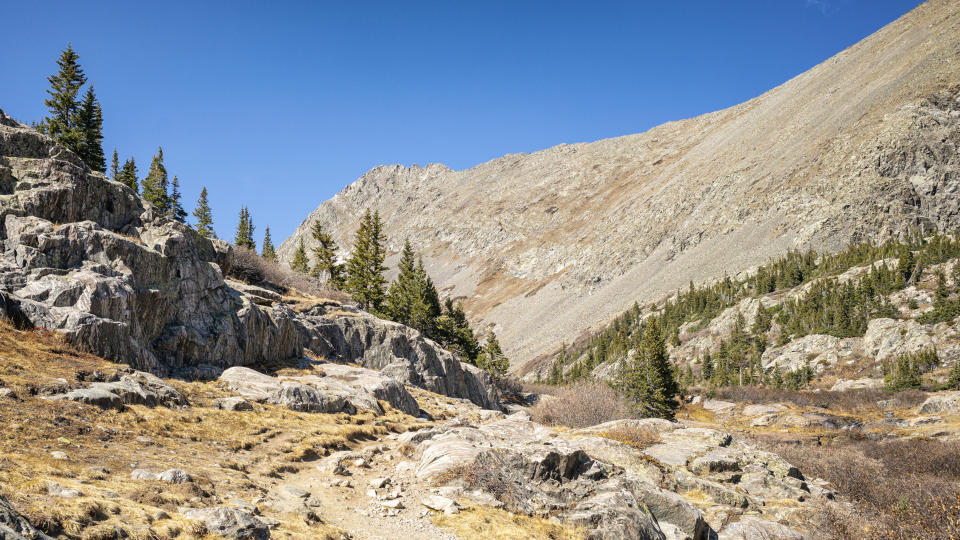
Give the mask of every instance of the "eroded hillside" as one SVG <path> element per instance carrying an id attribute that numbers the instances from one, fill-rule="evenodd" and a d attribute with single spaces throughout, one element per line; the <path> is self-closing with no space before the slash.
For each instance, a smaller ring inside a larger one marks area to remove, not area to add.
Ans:
<path id="1" fill-rule="evenodd" d="M 435 164 L 423 168 L 377 167 L 316 209 L 278 251 L 288 261 L 301 237 L 310 245 L 309 228 L 319 219 L 345 249 L 365 207 L 380 210 L 393 251 L 408 237 L 426 257 L 428 270 L 445 292 L 462 297 L 473 319 L 494 325 L 510 356 L 521 364 L 629 307 L 636 300 L 649 301 L 679 287 L 747 269 L 792 247 L 839 248 L 852 241 L 896 235 L 916 224 L 942 228 L 957 227 L 957 144 L 960 131 L 960 107 L 956 85 L 960 77 L 960 5 L 950 0 L 931 0 L 854 46 L 788 82 L 744 104 L 695 118 L 666 124 L 641 134 L 584 144 L 562 145 L 535 153 L 510 155 L 460 172 Z"/>

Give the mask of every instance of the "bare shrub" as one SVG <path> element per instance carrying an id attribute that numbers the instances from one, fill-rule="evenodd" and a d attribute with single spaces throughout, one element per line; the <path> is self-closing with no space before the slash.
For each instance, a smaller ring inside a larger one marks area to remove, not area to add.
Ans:
<path id="1" fill-rule="evenodd" d="M 500 393 L 503 400 L 514 403 L 525 404 L 522 394 L 524 389 L 520 380 L 514 376 L 494 377 L 494 383 Z"/>
<path id="2" fill-rule="evenodd" d="M 561 392 L 562 387 L 558 386 L 539 383 L 534 383 L 523 381 L 521 382 L 524 392 L 526 392 L 541 395 L 555 395 Z"/>
<path id="3" fill-rule="evenodd" d="M 482 454 L 471 462 L 454 466 L 435 478 L 435 484 L 442 485 L 454 481 L 462 481 L 466 490 L 481 490 L 493 495 L 496 499 L 511 507 L 522 505 L 525 499 L 521 489 L 503 472 L 504 465 L 494 457 L 488 454 Z"/>
<path id="4" fill-rule="evenodd" d="M 833 538 L 871 537 L 876 538 L 960 538 L 960 443 L 918 438 L 880 442 L 864 438 L 840 438 L 828 446 L 769 443 L 764 445 L 801 469 L 806 475 L 820 477 L 830 482 L 842 498 L 854 503 L 854 508 L 830 507 L 824 512 L 822 525 Z"/>
<path id="5" fill-rule="evenodd" d="M 229 276 L 248 283 L 271 289 L 281 294 L 285 294 L 293 290 L 310 295 L 345 302 L 350 300 L 350 296 L 344 292 L 328 288 L 322 285 L 319 280 L 310 276 L 293 270 L 281 263 L 265 259 L 252 250 L 234 246 L 232 252 Z"/>
<path id="6" fill-rule="evenodd" d="M 903 407 L 909 407 L 921 403 L 927 397 L 925 393 L 917 390 L 906 390 L 893 394 L 882 389 L 856 389 L 840 391 L 800 391 L 751 386 L 719 387 L 712 392 L 713 397 L 736 402 L 746 402 L 759 404 L 770 403 L 788 403 L 803 407 L 816 407 L 834 410 L 850 411 L 879 409 L 878 401 L 894 398 L 900 401 Z"/>
<path id="7" fill-rule="evenodd" d="M 578 428 L 587 427 L 614 420 L 638 416 L 628 402 L 619 396 L 614 389 L 602 382 L 586 381 L 567 386 L 556 395 L 541 399 L 530 411 L 534 421 L 549 425 L 560 425 Z"/>

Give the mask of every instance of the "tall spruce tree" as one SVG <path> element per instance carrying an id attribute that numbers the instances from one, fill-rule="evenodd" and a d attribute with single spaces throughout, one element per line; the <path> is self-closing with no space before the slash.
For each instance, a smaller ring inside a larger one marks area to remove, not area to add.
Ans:
<path id="1" fill-rule="evenodd" d="M 479 345 L 460 303 L 454 304 L 450 297 L 444 300 L 441 316 L 437 318 L 436 324 L 437 330 L 437 338 L 445 348 L 458 355 L 465 361 L 475 363 L 479 350 Z"/>
<path id="2" fill-rule="evenodd" d="M 277 258 L 275 248 L 271 238 L 269 226 L 266 227 L 261 249 L 261 256 L 266 259 L 272 261 L 276 261 Z"/>
<path id="3" fill-rule="evenodd" d="M 119 159 L 116 147 L 113 152 L 110 168 L 110 178 L 115 181 L 120 182 L 120 176 Z"/>
<path id="4" fill-rule="evenodd" d="M 81 158 L 91 169 L 102 173 L 106 173 L 106 161 L 102 145 L 103 135 L 103 119 L 101 106 L 95 94 L 92 83 L 88 88 L 83 100 L 78 109 L 76 116 L 75 127 L 80 137 L 79 145 L 75 150 Z"/>
<path id="5" fill-rule="evenodd" d="M 326 283 L 330 286 L 338 289 L 344 287 L 343 266 L 337 263 L 337 255 L 336 257 L 337 246 L 331 235 L 323 230 L 322 225 L 319 220 L 315 221 L 311 229 L 311 236 L 318 245 L 312 249 L 314 256 L 315 262 L 310 274 L 317 278 L 326 277 Z"/>
<path id="6" fill-rule="evenodd" d="M 307 273 L 309 270 L 309 260 L 303 238 L 301 236 L 297 249 L 295 250 L 293 258 L 290 263 L 290 266 L 292 270 L 302 273 Z"/>
<path id="7" fill-rule="evenodd" d="M 382 226 L 378 212 L 371 213 L 368 208 L 356 233 L 352 253 L 347 262 L 347 277 L 346 286 L 347 290 L 362 309 L 379 312 L 383 304 L 385 280 L 383 273 L 386 269 L 384 265 L 385 253 L 385 238 L 382 232 Z"/>
<path id="8" fill-rule="evenodd" d="M 170 201 L 168 191 L 168 178 L 166 169 L 163 162 L 164 157 L 162 147 L 160 147 L 157 154 L 153 158 L 147 175 L 143 180 L 141 184 L 142 194 L 142 198 L 153 205 L 160 214 L 167 214 L 170 207 Z"/>
<path id="9" fill-rule="evenodd" d="M 439 337 L 437 322 L 442 313 L 439 297 L 432 281 L 426 273 L 421 259 L 417 260 L 408 239 L 404 246 L 398 266 L 398 277 L 390 286 L 386 299 L 385 310 L 387 315 L 394 320 L 415 328 L 434 339 Z"/>
<path id="10" fill-rule="evenodd" d="M 212 213 L 208 201 L 207 187 L 203 187 L 195 208 L 193 214 L 197 221 L 195 228 L 200 235 L 206 238 L 217 238 L 213 225 Z"/>
<path id="11" fill-rule="evenodd" d="M 235 246 L 246 248 L 252 250 L 256 250 L 256 244 L 253 237 L 255 228 L 251 217 L 248 208 L 245 206 L 241 208 L 239 215 L 239 221 L 234 241 Z"/>
<path id="12" fill-rule="evenodd" d="M 65 146 L 79 155 L 78 150 L 83 139 L 83 135 L 76 125 L 77 116 L 80 106 L 78 99 L 80 89 L 87 80 L 79 63 L 79 57 L 69 43 L 67 49 L 61 52 L 57 62 L 59 68 L 57 73 L 47 78 L 51 88 L 47 91 L 50 97 L 43 102 L 48 107 L 50 115 L 43 120 L 38 126 L 39 130 Z"/>
<path id="13" fill-rule="evenodd" d="M 480 354 L 477 360 L 477 365 L 495 377 L 503 377 L 507 372 L 509 368 L 509 361 L 503 353 L 495 334 L 491 331 L 487 336 L 486 341 Z"/>
<path id="14" fill-rule="evenodd" d="M 181 223 L 186 223 L 187 213 L 181 203 L 182 195 L 179 188 L 179 181 L 176 175 L 174 177 L 171 186 L 171 191 L 169 199 L 168 216 L 173 219 Z"/>
<path id="15" fill-rule="evenodd" d="M 138 179 L 138 171 L 133 157 L 125 162 L 120 172 L 119 181 L 134 190 L 135 194 L 139 192 Z"/>
<path id="16" fill-rule="evenodd" d="M 621 389 L 626 396 L 636 403 L 645 414 L 671 419 L 679 406 L 678 397 L 680 389 L 666 351 L 666 345 L 659 322 L 651 320 L 646 323 L 644 333 L 640 343 L 640 349 L 630 364 L 624 369 L 620 383 Z"/>

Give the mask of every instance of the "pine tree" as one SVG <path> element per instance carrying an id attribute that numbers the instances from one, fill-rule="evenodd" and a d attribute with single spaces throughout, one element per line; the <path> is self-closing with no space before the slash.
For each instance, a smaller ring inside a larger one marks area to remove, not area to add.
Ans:
<path id="1" fill-rule="evenodd" d="M 714 367 L 712 359 L 709 350 L 707 350 L 702 360 L 701 373 L 701 377 L 704 382 L 709 382 L 713 378 L 714 372 Z"/>
<path id="2" fill-rule="evenodd" d="M 110 169 L 110 178 L 115 181 L 120 182 L 120 174 L 118 153 L 115 147 L 113 152 Z"/>
<path id="3" fill-rule="evenodd" d="M 395 321 L 410 326 L 411 314 L 415 285 L 415 254 L 408 238 L 404 245 L 398 265 L 398 274 L 396 279 L 390 286 L 386 297 L 385 314 Z"/>
<path id="4" fill-rule="evenodd" d="M 299 241 L 299 245 L 294 254 L 294 256 L 290 264 L 291 269 L 298 272 L 305 273 L 309 272 L 309 262 L 306 249 L 302 236 Z"/>
<path id="5" fill-rule="evenodd" d="M 138 173 L 134 158 L 132 157 L 124 163 L 119 175 L 119 181 L 132 189 L 135 193 L 139 193 L 138 180 Z"/>
<path id="6" fill-rule="evenodd" d="M 462 307 L 459 302 L 455 305 L 451 299 L 447 298 L 444 302 L 441 316 L 437 318 L 436 323 L 437 338 L 445 348 L 458 355 L 467 362 L 475 363 L 479 350 L 479 345 L 470 326 Z"/>
<path id="7" fill-rule="evenodd" d="M 75 150 L 79 156 L 91 169 L 102 173 L 106 173 L 106 162 L 102 145 L 103 136 L 102 132 L 103 124 L 102 110 L 92 84 L 88 88 L 83 100 L 76 114 L 75 126 L 80 138 L 79 145 Z"/>
<path id="8" fill-rule="evenodd" d="M 142 191 L 142 198 L 153 205 L 159 214 L 167 214 L 170 207 L 170 202 L 168 192 L 168 178 L 166 169 L 163 163 L 163 151 L 161 147 L 153 158 L 147 175 L 143 180 L 141 185 Z"/>
<path id="9" fill-rule="evenodd" d="M 650 404 L 654 413 L 658 416 L 665 418 L 672 418 L 679 405 L 678 397 L 680 393 L 680 389 L 673 372 L 673 368 L 669 360 L 659 324 L 652 322 L 647 328 L 643 343 L 648 363 L 650 383 L 653 388 L 652 400 Z"/>
<path id="10" fill-rule="evenodd" d="M 197 221 L 195 228 L 200 235 L 206 238 L 217 238 L 213 225 L 212 213 L 208 201 L 207 188 L 203 186 L 193 214 Z"/>
<path id="11" fill-rule="evenodd" d="M 495 334 L 491 331 L 487 336 L 483 349 L 477 360 L 477 365 L 495 377 L 503 377 L 507 372 L 509 368 L 509 361 L 503 353 Z"/>
<path id="12" fill-rule="evenodd" d="M 337 263 L 337 258 L 336 254 L 337 246 L 331 235 L 325 232 L 322 227 L 322 223 L 319 220 L 314 222 L 311 232 L 312 238 L 316 241 L 318 245 L 312 249 L 315 259 L 315 263 L 310 274 L 317 278 L 326 275 L 328 285 L 338 289 L 343 287 L 344 283 L 343 272 L 343 267 Z"/>
<path id="13" fill-rule="evenodd" d="M 272 242 L 269 226 L 265 226 L 265 232 L 261 250 L 261 256 L 266 259 L 272 261 L 276 261 L 276 255 L 275 248 Z"/>
<path id="14" fill-rule="evenodd" d="M 79 63 L 79 57 L 70 44 L 61 54 L 57 62 L 59 68 L 57 74 L 47 77 L 51 87 L 47 91 L 50 97 L 43 102 L 48 107 L 50 115 L 43 120 L 38 126 L 39 130 L 65 146 L 79 155 L 78 151 L 84 135 L 77 129 L 75 124 L 79 107 L 78 96 L 80 89 L 87 80 Z"/>
<path id="15" fill-rule="evenodd" d="M 173 177 L 171 193 L 169 199 L 169 203 L 168 214 L 170 218 L 182 223 L 186 223 L 187 213 L 184 209 L 181 202 L 182 196 L 179 189 L 179 181 L 176 175 Z"/>
<path id="16" fill-rule="evenodd" d="M 256 251 L 256 245 L 253 236 L 255 228 L 251 217 L 248 208 L 245 206 L 241 208 L 239 215 L 239 221 L 234 241 L 234 245 Z"/>
<path id="17" fill-rule="evenodd" d="M 379 312 L 383 304 L 385 279 L 382 274 L 386 269 L 383 263 L 385 256 L 385 238 L 382 232 L 382 226 L 378 211 L 372 214 L 368 209 L 362 219 L 361 224 L 356 233 L 353 249 L 350 257 L 347 262 L 347 277 L 346 286 L 347 290 L 362 309 Z"/>

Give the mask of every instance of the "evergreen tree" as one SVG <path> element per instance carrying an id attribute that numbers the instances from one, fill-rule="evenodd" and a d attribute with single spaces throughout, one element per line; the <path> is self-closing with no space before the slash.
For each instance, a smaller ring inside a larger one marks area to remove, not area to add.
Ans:
<path id="1" fill-rule="evenodd" d="M 266 226 L 264 238 L 262 244 L 261 252 L 261 256 L 267 260 L 276 261 L 276 255 L 275 248 L 272 242 L 269 226 Z"/>
<path id="2" fill-rule="evenodd" d="M 465 361 L 475 363 L 479 350 L 479 346 L 460 303 L 454 304 L 451 298 L 447 298 L 444 302 L 441 316 L 436 319 L 436 330 L 438 339 L 445 348 L 458 355 Z"/>
<path id="3" fill-rule="evenodd" d="M 704 355 L 702 361 L 701 372 L 701 376 L 704 382 L 709 382 L 713 378 L 714 372 L 714 368 L 712 359 L 709 350 L 707 350 Z"/>
<path id="4" fill-rule="evenodd" d="M 256 251 L 256 245 L 253 236 L 255 228 L 251 217 L 248 208 L 245 206 L 240 209 L 239 220 L 234 241 L 234 245 Z"/>
<path id="5" fill-rule="evenodd" d="M 290 264 L 291 269 L 298 272 L 305 273 L 309 272 L 309 262 L 305 245 L 302 237 L 301 237 L 293 258 Z"/>
<path id="6" fill-rule="evenodd" d="M 344 287 L 343 267 L 337 263 L 337 255 L 336 257 L 337 246 L 331 235 L 327 233 L 323 230 L 322 225 L 319 220 L 314 222 L 311 232 L 312 237 L 318 244 L 313 250 L 315 261 L 311 274 L 318 278 L 326 274 L 328 285 L 338 289 Z"/>
<path id="7" fill-rule="evenodd" d="M 415 254 L 408 238 L 404 245 L 398 265 L 398 274 L 396 279 L 390 286 L 386 298 L 385 313 L 394 321 L 410 326 L 412 305 L 415 286 Z"/>
<path id="8" fill-rule="evenodd" d="M 354 300 L 358 302 L 362 309 L 379 312 L 383 304 L 385 279 L 383 273 L 386 269 L 383 263 L 385 257 L 384 238 L 382 231 L 382 226 L 378 211 L 372 214 L 368 209 L 362 219 L 361 224 L 356 233 L 353 249 L 350 257 L 347 262 L 347 275 L 346 288 Z"/>
<path id="9" fill-rule="evenodd" d="M 138 173 L 134 158 L 132 157 L 125 162 L 120 172 L 119 181 L 132 189 L 135 193 L 139 193 L 138 178 Z"/>
<path id="10" fill-rule="evenodd" d="M 171 193 L 169 199 L 169 203 L 168 214 L 170 218 L 182 223 L 186 223 L 187 213 L 184 209 L 181 202 L 182 195 L 179 189 L 179 181 L 176 175 L 173 177 Z"/>
<path id="11" fill-rule="evenodd" d="M 954 363 L 949 372 L 948 378 L 945 385 L 947 389 L 951 389 L 956 390 L 960 389 L 960 360 L 956 360 Z"/>
<path id="12" fill-rule="evenodd" d="M 80 89 L 87 80 L 79 63 L 79 57 L 70 44 L 61 54 L 57 61 L 58 73 L 47 78 L 51 88 L 47 91 L 50 97 L 43 102 L 48 107 L 50 115 L 43 120 L 38 126 L 39 130 L 65 146 L 79 155 L 78 151 L 84 135 L 76 127 L 77 114 L 79 110 L 78 96 Z"/>
<path id="13" fill-rule="evenodd" d="M 649 415 L 665 418 L 672 418 L 679 405 L 678 398 L 680 390 L 666 351 L 666 344 L 659 324 L 655 321 L 649 321 L 646 325 L 639 352 L 631 364 L 624 371 L 620 385 L 623 393 Z"/>
<path id="14" fill-rule="evenodd" d="M 913 274 L 916 263 L 913 252 L 907 247 L 902 252 L 898 260 L 898 271 L 904 283 L 909 283 Z"/>
<path id="15" fill-rule="evenodd" d="M 113 152 L 110 169 L 110 178 L 115 181 L 120 182 L 120 177 L 119 160 L 118 155 L 116 147 Z"/>
<path id="16" fill-rule="evenodd" d="M 102 144 L 103 136 L 102 132 L 103 124 L 102 110 L 92 84 L 88 88 L 83 100 L 77 112 L 75 126 L 80 138 L 78 146 L 75 150 L 79 156 L 91 169 L 102 173 L 106 173 L 106 162 Z"/>
<path id="17" fill-rule="evenodd" d="M 208 201 L 207 189 L 203 186 L 193 214 L 197 221 L 195 227 L 196 231 L 202 236 L 206 238 L 217 238 L 213 225 L 212 213 Z"/>
<path id="18" fill-rule="evenodd" d="M 170 202 L 168 192 L 168 178 L 166 169 L 163 163 L 163 151 L 161 147 L 153 158 L 147 175 L 143 180 L 141 184 L 142 192 L 142 198 L 153 205 L 159 214 L 167 214 L 170 207 Z"/>
<path id="19" fill-rule="evenodd" d="M 441 316 L 442 312 L 438 294 L 432 281 L 425 271 L 422 260 L 415 261 L 413 249 L 407 239 L 398 266 L 398 277 L 391 285 L 387 294 L 385 308 L 386 314 L 394 320 L 417 329 L 432 338 L 438 337 L 437 318 Z"/>
<path id="20" fill-rule="evenodd" d="M 495 334 L 491 331 L 487 336 L 486 341 L 480 354 L 477 360 L 477 365 L 495 377 L 503 377 L 507 372 L 509 368 L 509 361 L 503 353 Z"/>

